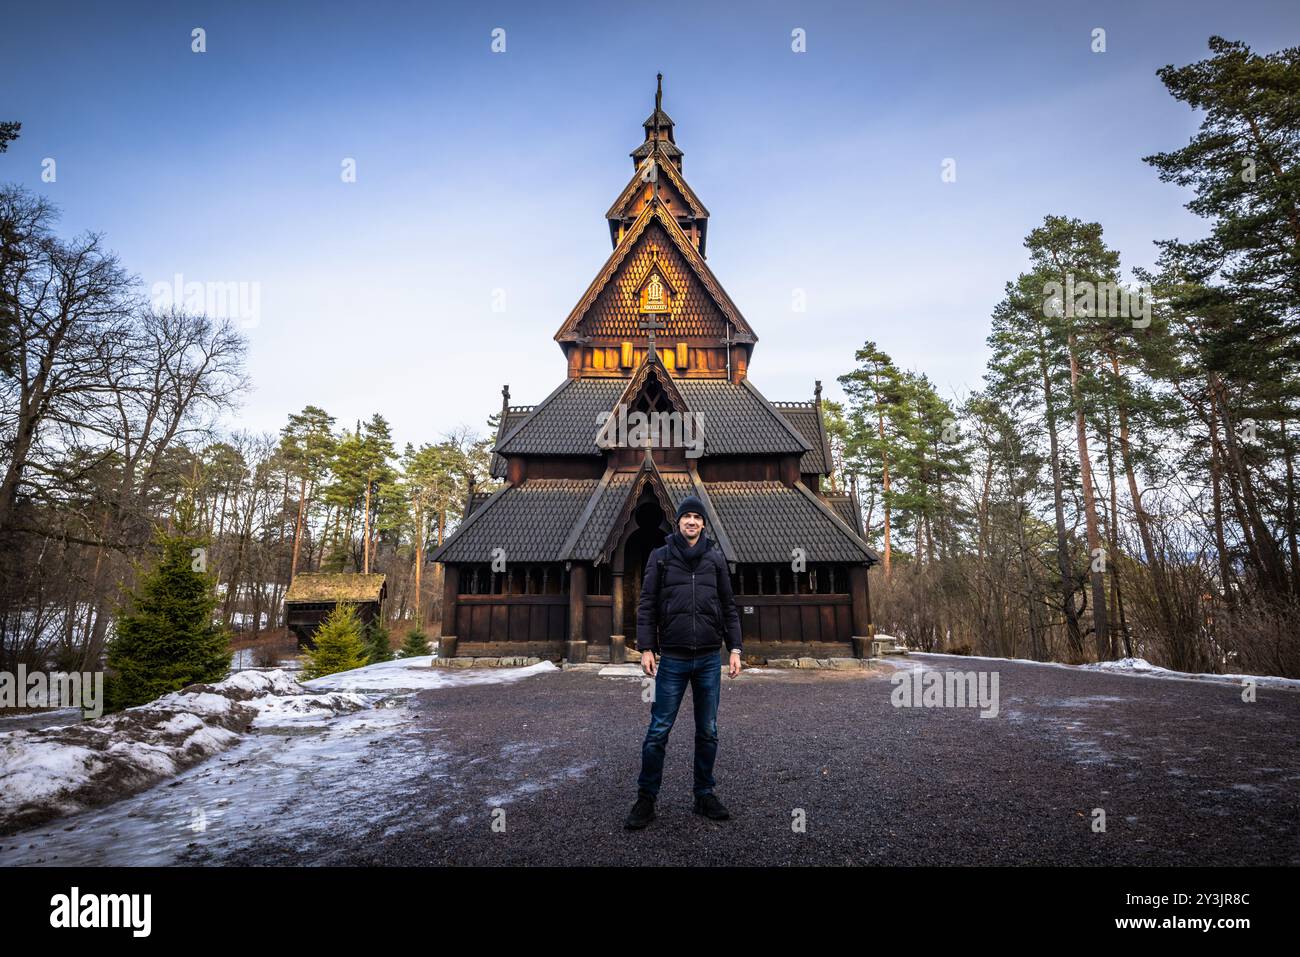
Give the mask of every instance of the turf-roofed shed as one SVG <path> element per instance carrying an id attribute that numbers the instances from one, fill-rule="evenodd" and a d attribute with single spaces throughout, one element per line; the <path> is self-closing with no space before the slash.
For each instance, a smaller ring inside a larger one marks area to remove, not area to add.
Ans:
<path id="1" fill-rule="evenodd" d="M 387 593 L 386 576 L 382 574 L 339 573 L 319 572 L 295 574 L 284 601 L 286 625 L 296 636 L 300 645 L 312 645 L 314 634 L 326 617 L 341 603 L 354 604 L 364 626 L 381 617 Z"/>

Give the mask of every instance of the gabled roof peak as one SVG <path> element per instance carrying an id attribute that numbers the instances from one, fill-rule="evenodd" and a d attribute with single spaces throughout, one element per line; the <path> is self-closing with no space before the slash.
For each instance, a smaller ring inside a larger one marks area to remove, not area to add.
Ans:
<path id="1" fill-rule="evenodd" d="M 673 216 L 658 199 L 652 199 L 626 231 L 601 270 L 554 336 L 555 340 L 562 343 L 579 339 L 579 327 L 583 318 L 612 279 L 628 255 L 637 248 L 639 240 L 652 223 L 657 223 L 663 230 L 709 298 L 715 303 L 732 330 L 728 343 L 756 343 L 757 336 L 721 286 L 699 252 Z"/>

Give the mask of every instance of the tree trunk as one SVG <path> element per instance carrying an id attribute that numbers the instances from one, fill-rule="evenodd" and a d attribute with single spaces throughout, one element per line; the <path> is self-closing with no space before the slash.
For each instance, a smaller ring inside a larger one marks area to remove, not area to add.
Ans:
<path id="1" fill-rule="evenodd" d="M 1058 570 L 1061 577 L 1061 607 L 1066 619 L 1067 641 L 1072 658 L 1077 662 L 1083 660 L 1083 641 L 1073 594 L 1071 565 L 1064 514 L 1064 505 L 1057 424 L 1053 404 L 1053 396 L 1045 345 L 1040 328 L 1038 332 L 1038 346 L 1040 370 L 1044 389 L 1046 421 L 1048 432 L 1056 533 Z"/>
<path id="2" fill-rule="evenodd" d="M 1279 418 L 1279 426 L 1284 450 L 1286 470 L 1286 523 L 1291 565 L 1290 572 L 1290 584 L 1292 594 L 1300 593 L 1300 549 L 1297 542 L 1297 533 L 1295 483 L 1295 473 L 1293 459 L 1293 448 L 1286 430 L 1286 418 Z"/>
<path id="3" fill-rule="evenodd" d="M 882 473 L 882 505 L 884 521 L 883 530 L 883 569 L 886 582 L 890 581 L 892 576 L 891 553 L 891 518 L 889 501 L 888 497 L 890 493 L 890 481 L 888 455 L 885 445 L 885 431 L 883 419 L 883 413 L 879 413 L 878 418 L 881 447 Z"/>
<path id="4" fill-rule="evenodd" d="M 372 481 L 368 471 L 367 476 L 364 500 L 363 533 L 363 574 L 369 574 L 370 556 L 370 506 Z"/>
<path id="5" fill-rule="evenodd" d="M 1083 402 L 1079 380 L 1079 368 L 1075 348 L 1075 336 L 1071 332 L 1069 341 L 1071 385 L 1075 410 L 1076 435 L 1081 468 L 1081 479 L 1084 502 L 1086 531 L 1090 560 L 1089 564 L 1091 584 L 1095 647 L 1099 662 L 1106 659 L 1110 651 L 1110 638 L 1104 572 L 1106 559 L 1099 530 Z"/>
<path id="6" fill-rule="evenodd" d="M 300 480 L 300 494 L 294 535 L 294 539 L 290 573 L 290 585 L 296 574 L 300 555 L 306 510 L 306 490 L 307 480 L 305 472 Z"/>
<path id="7" fill-rule="evenodd" d="M 413 604 L 415 625 L 417 629 L 422 628 L 422 570 L 424 562 L 424 522 L 422 505 L 417 504 L 416 511 L 416 523 L 414 567 L 414 595 Z"/>

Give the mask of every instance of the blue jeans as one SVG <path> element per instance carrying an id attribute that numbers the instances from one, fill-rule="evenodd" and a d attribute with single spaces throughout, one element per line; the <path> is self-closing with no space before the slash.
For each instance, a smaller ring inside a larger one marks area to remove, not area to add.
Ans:
<path id="1" fill-rule="evenodd" d="M 661 785 L 667 739 L 676 719 L 687 685 L 692 689 L 695 729 L 694 774 L 694 793 L 697 797 L 713 792 L 715 782 L 713 772 L 718 746 L 716 718 L 721 686 L 720 673 L 721 663 L 720 650 L 691 659 L 680 659 L 661 656 L 655 680 L 655 696 L 651 711 L 651 720 L 642 747 L 642 767 L 638 783 L 639 792 L 656 799 Z"/>

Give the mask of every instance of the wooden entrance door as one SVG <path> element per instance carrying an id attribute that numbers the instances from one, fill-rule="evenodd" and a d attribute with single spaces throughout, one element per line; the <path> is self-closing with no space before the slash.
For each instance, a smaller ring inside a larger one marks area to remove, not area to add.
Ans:
<path id="1" fill-rule="evenodd" d="M 663 544 L 666 538 L 666 523 L 663 512 L 657 501 L 652 499 L 639 505 L 635 511 L 636 521 L 624 544 L 624 573 L 622 577 L 624 591 L 622 628 L 629 648 L 635 647 L 637 611 L 646 563 L 651 551 Z"/>

